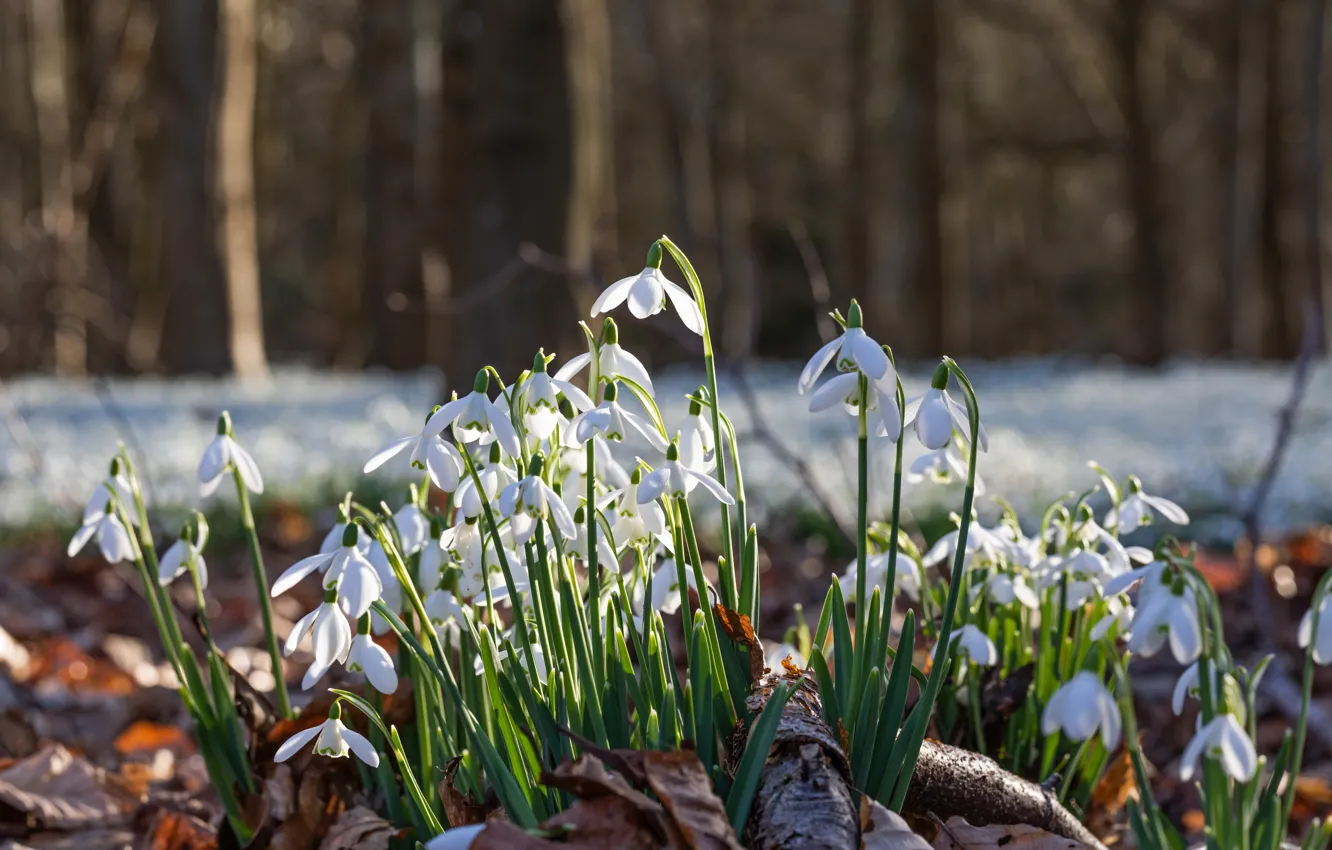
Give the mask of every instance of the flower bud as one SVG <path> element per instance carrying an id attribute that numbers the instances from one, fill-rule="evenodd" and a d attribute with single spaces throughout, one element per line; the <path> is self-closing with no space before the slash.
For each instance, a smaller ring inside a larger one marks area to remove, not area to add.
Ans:
<path id="1" fill-rule="evenodd" d="M 112 478 L 119 476 L 121 469 L 121 458 L 117 456 L 112 458 L 109 468 L 109 476 Z"/>
<path id="2" fill-rule="evenodd" d="M 659 240 L 651 245 L 647 253 L 646 266 L 655 269 L 659 269 L 663 259 L 663 250 Z"/>
<path id="3" fill-rule="evenodd" d="M 859 328 L 863 326 L 863 316 L 861 308 L 856 299 L 853 298 L 850 303 L 847 318 L 847 328 Z"/>
<path id="4" fill-rule="evenodd" d="M 949 378 L 949 370 L 946 362 L 942 362 L 936 366 L 932 375 L 931 382 L 931 388 L 938 390 L 946 390 Z"/>

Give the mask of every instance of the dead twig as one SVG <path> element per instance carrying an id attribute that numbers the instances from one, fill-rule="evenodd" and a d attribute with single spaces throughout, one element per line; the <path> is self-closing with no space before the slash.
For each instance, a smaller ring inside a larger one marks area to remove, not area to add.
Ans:
<path id="1" fill-rule="evenodd" d="M 792 221 L 787 226 L 800 255 L 808 277 L 810 290 L 816 307 L 816 321 L 820 337 L 826 343 L 837 337 L 837 328 L 830 315 L 831 303 L 831 289 L 825 267 L 804 223 L 800 221 Z"/>

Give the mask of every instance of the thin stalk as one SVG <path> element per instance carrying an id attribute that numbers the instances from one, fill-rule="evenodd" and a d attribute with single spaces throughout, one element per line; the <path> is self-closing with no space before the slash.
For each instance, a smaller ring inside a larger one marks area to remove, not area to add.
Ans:
<path id="1" fill-rule="evenodd" d="M 187 684 L 179 656 L 180 641 L 174 637 L 173 632 L 168 626 L 162 606 L 163 598 L 157 578 L 156 570 L 150 570 L 145 558 L 144 550 L 135 536 L 130 533 L 130 538 L 135 554 L 134 562 L 138 569 L 146 598 L 165 653 L 178 677 L 183 688 Z M 128 518 L 123 505 L 119 504 L 119 500 L 113 499 L 116 511 L 122 524 L 128 524 Z"/>
<path id="2" fill-rule="evenodd" d="M 861 653 L 869 650 L 864 645 L 867 612 L 866 599 L 868 481 L 868 428 L 867 423 L 868 379 L 862 374 L 858 380 L 859 394 L 858 419 L 858 483 L 857 506 L 857 574 L 855 595 L 856 615 L 855 643 Z M 891 586 L 886 591 L 891 595 Z"/>
<path id="3" fill-rule="evenodd" d="M 597 537 L 598 530 L 597 523 L 595 472 L 596 471 L 594 442 L 590 439 L 586 445 L 586 484 L 587 560 L 590 611 L 593 658 L 593 668 L 597 682 L 605 681 L 605 657 L 604 644 L 601 637 L 600 608 L 601 590 L 598 564 Z"/>
<path id="4" fill-rule="evenodd" d="M 877 651 L 876 658 L 885 658 L 887 649 L 895 598 L 895 585 L 899 547 L 901 491 L 903 478 L 902 472 L 904 435 L 899 433 L 895 448 L 895 460 L 893 478 L 893 498 L 887 569 L 884 581 L 884 603 L 882 611 L 883 621 L 880 628 L 880 638 L 881 648 Z M 899 413 L 904 412 L 903 391 L 898 380 Z"/>
<path id="5" fill-rule="evenodd" d="M 1306 740 L 1308 715 L 1311 700 L 1314 674 L 1314 654 L 1316 642 L 1313 638 L 1319 633 L 1320 608 L 1324 599 L 1332 589 L 1332 573 L 1328 573 L 1321 581 L 1313 596 L 1311 605 L 1310 644 L 1306 649 L 1301 696 L 1301 709 L 1295 732 L 1294 747 L 1292 753 L 1291 766 L 1288 774 L 1290 778 L 1282 805 L 1282 816 L 1278 823 L 1287 825 L 1296 797 L 1295 780 L 1300 774 Z"/>
<path id="6" fill-rule="evenodd" d="M 268 581 L 247 489 L 241 477 L 239 470 L 233 467 L 232 473 L 235 486 L 237 490 L 243 531 L 247 540 L 251 565 L 257 593 L 268 653 L 271 660 L 278 703 L 278 711 L 285 719 L 293 716 L 283 670 L 282 657 L 274 628 Z"/>

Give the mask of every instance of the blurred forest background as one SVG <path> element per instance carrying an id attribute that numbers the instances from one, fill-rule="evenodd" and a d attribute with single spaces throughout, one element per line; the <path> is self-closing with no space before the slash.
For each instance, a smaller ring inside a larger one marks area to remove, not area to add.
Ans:
<path id="1" fill-rule="evenodd" d="M 873 333 L 906 356 L 1112 355 L 1147 365 L 1174 356 L 1293 357 L 1307 316 L 1323 314 L 1320 119 L 1332 106 L 1321 84 L 1325 0 L 149 0 L 8 0 L 0 4 L 0 373 L 265 373 L 271 361 L 346 368 L 435 366 L 466 374 L 485 361 L 516 373 L 536 346 L 580 346 L 575 324 L 603 284 L 639 269 L 650 240 L 666 231 L 690 253 L 708 289 L 721 349 L 730 357 L 803 358 L 817 342 L 818 304 L 861 298 Z M 664 319 L 646 344 L 656 363 L 687 353 Z"/>

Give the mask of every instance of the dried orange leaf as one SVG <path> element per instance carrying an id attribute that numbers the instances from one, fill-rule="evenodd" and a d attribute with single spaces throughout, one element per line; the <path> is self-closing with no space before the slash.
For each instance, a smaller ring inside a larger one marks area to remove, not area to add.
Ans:
<path id="1" fill-rule="evenodd" d="M 154 723 L 146 720 L 138 720 L 128 727 L 114 740 L 114 747 L 122 756 L 137 753 L 152 753 L 162 749 L 167 749 L 177 753 L 193 753 L 193 744 L 186 733 L 179 727 Z"/>
<path id="2" fill-rule="evenodd" d="M 1090 850 L 1089 845 L 1053 834 L 1037 828 L 1025 825 L 1001 825 L 973 826 L 963 818 L 954 816 L 940 826 L 939 832 L 931 846 L 936 850 Z"/>
<path id="3" fill-rule="evenodd" d="M 755 633 L 749 617 L 727 608 L 719 603 L 714 608 L 722 629 L 730 640 L 747 647 L 749 655 L 751 684 L 758 681 L 764 673 L 766 665 L 762 643 Z"/>
<path id="4" fill-rule="evenodd" d="M 320 850 L 386 850 L 390 840 L 397 832 L 393 826 L 372 810 L 363 806 L 356 806 L 346 811 L 336 820 L 319 846 Z"/>
<path id="5" fill-rule="evenodd" d="M 48 747 L 0 772 L 0 803 L 26 814 L 44 828 L 53 829 L 85 828 L 118 824 L 125 818 L 133 801 L 109 787 L 103 772 L 81 757 L 72 754 L 59 744 Z"/>
<path id="6" fill-rule="evenodd" d="M 723 803 L 716 795 L 706 771 L 696 754 L 690 751 L 648 751 L 643 753 L 648 784 L 666 809 L 670 818 L 678 828 L 686 846 L 695 850 L 742 850 L 727 817 Z"/>

